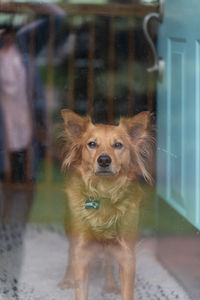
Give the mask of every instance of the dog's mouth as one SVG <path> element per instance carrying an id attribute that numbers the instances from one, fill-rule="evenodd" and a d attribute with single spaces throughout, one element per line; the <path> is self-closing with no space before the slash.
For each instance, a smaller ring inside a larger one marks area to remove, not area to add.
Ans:
<path id="1" fill-rule="evenodd" d="M 114 176 L 116 173 L 112 170 L 109 168 L 99 168 L 95 171 L 95 175 L 98 176 Z"/>
<path id="2" fill-rule="evenodd" d="M 116 174 L 110 171 L 98 171 L 94 173 L 96 174 L 94 175 L 101 176 L 113 176 Z"/>

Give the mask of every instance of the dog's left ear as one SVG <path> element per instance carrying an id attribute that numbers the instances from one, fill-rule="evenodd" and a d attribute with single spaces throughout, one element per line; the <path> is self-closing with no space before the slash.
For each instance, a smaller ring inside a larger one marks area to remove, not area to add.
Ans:
<path id="1" fill-rule="evenodd" d="M 141 176 L 149 183 L 153 183 L 154 171 L 154 149 L 155 143 L 154 132 L 154 128 L 151 121 L 153 115 L 149 111 L 145 111 L 138 114 L 133 117 L 120 120 L 120 124 L 126 131 L 130 137 L 133 143 L 132 143 L 134 151 L 132 153 L 132 158 L 136 173 L 140 178 Z"/>
<path id="2" fill-rule="evenodd" d="M 61 114 L 64 121 L 67 133 L 72 137 L 78 138 L 79 137 L 85 132 L 88 126 L 91 121 L 89 117 L 83 117 L 79 115 L 68 109 L 63 109 L 62 111 L 61 109 Z"/>
<path id="3" fill-rule="evenodd" d="M 148 111 L 144 111 L 130 118 L 125 118 L 120 120 L 120 126 L 123 126 L 126 130 L 129 135 L 133 141 L 137 144 L 138 141 L 142 139 L 148 130 L 149 125 L 151 117 L 151 113 Z"/>

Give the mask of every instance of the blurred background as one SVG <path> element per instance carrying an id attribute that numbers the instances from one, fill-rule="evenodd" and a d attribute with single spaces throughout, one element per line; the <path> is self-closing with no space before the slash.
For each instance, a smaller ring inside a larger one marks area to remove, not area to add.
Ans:
<path id="1" fill-rule="evenodd" d="M 12 251 L 13 243 L 22 249 L 15 253 L 15 260 L 20 265 L 23 258 L 23 238 L 27 225 L 40 225 L 62 231 L 67 209 L 66 198 L 64 188 L 66 179 L 61 172 L 60 149 L 57 141 L 61 128 L 61 121 L 60 109 L 69 108 L 82 115 L 90 115 L 94 122 L 102 122 L 116 124 L 121 116 L 131 116 L 143 110 L 149 110 L 154 113 L 154 121 L 157 122 L 157 83 L 155 73 L 147 72 L 147 68 L 154 63 L 154 57 L 142 29 L 144 17 L 150 13 L 156 13 L 159 9 L 159 1 L 148 0 L 118 1 L 97 0 L 85 1 L 21 1 L 1 1 L 0 6 L 0 200 L 1 235 L 0 252 L 3 260 L 5 253 Z M 194 300 L 200 300 L 200 275 L 196 267 L 199 263 L 200 246 L 198 237 L 199 231 L 156 194 L 156 175 L 154 187 L 144 185 L 145 198 L 141 205 L 141 213 L 139 229 L 139 237 L 157 240 L 156 254 L 159 259 L 175 277 Z M 151 21 L 149 25 L 149 32 L 154 44 L 157 45 L 158 29 L 158 22 Z M 5 298 L 9 291 L 0 289 Z M 1 274 L 9 273 L 4 265 Z M 12 299 L 19 299 L 16 291 Z M 10 287 L 16 289 L 16 281 Z M 18 268 L 16 267 L 15 278 L 17 278 Z M 5 281 L 5 277 L 1 277 L 0 281 Z M 163 297 L 159 299 L 176 299 Z M 183 256 L 176 257 L 181 252 Z"/>
<path id="2" fill-rule="evenodd" d="M 53 3 L 1 2 L 0 28 L 2 40 L 1 55 L 4 62 L 7 58 L 7 66 L 1 67 L 2 75 L 2 101 L 11 103 L 2 106 L 2 152 L 2 165 L 1 176 L 3 185 L 10 193 L 12 189 L 26 189 L 30 191 L 34 188 L 34 201 L 30 200 L 27 205 L 31 205 L 29 221 L 49 223 L 62 223 L 63 201 L 63 196 L 60 186 L 64 182 L 60 169 L 60 151 L 57 140 L 60 130 L 61 119 L 60 110 L 64 108 L 69 108 L 80 114 L 91 116 L 94 122 L 104 122 L 116 124 L 121 116 L 130 116 L 144 110 L 155 112 L 156 103 L 154 75 L 146 72 L 146 68 L 152 63 L 151 51 L 144 37 L 142 26 L 143 18 L 148 12 L 156 11 L 157 7 L 145 6 L 136 1 L 134 5 L 126 3 L 113 4 L 108 1 L 99 1 L 86 4 L 77 4 L 73 1 L 69 2 L 62 2 L 56 7 Z M 5 215 L 16 213 L 9 204 L 10 200 L 6 200 L 3 211 Z M 15 135 L 24 136 L 20 145 L 9 145 L 9 139 L 14 139 Z M 14 56 L 22 61 L 17 74 Z M 20 79 L 19 74 L 23 70 L 25 74 L 20 87 Z M 153 37 L 156 38 L 156 23 L 152 28 Z M 18 49 L 9 56 L 8 49 Z M 19 102 L 17 104 L 16 93 L 19 93 Z M 57 192 L 62 194 L 58 197 L 52 194 Z M 24 88 L 23 96 L 18 92 Z M 16 108 L 25 107 L 18 112 Z M 22 121 L 25 114 L 29 117 Z M 9 79 L 9 67 L 12 74 Z M 8 89 L 13 84 L 13 91 Z"/>

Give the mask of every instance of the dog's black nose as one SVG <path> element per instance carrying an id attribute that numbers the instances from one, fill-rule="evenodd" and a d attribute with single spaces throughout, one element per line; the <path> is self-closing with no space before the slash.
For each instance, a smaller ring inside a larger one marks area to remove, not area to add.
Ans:
<path id="1" fill-rule="evenodd" d="M 110 157 L 111 156 L 105 155 L 101 155 L 97 160 L 97 161 L 99 165 L 99 166 L 104 167 L 104 168 L 109 166 L 110 165 L 112 161 Z"/>

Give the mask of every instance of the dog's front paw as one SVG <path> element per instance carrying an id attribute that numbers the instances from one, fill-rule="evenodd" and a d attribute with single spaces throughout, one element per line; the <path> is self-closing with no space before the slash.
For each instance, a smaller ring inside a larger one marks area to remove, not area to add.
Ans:
<path id="1" fill-rule="evenodd" d="M 68 278 L 64 278 L 58 285 L 60 289 L 69 289 L 74 288 L 74 281 Z"/>

